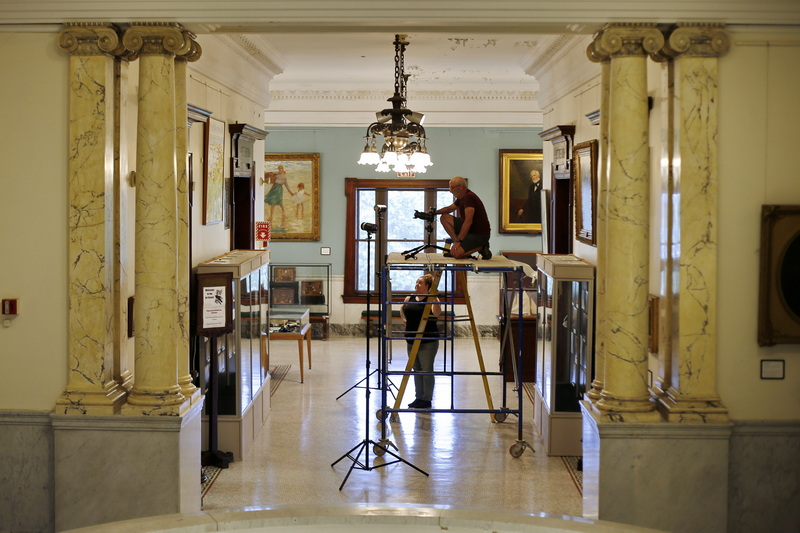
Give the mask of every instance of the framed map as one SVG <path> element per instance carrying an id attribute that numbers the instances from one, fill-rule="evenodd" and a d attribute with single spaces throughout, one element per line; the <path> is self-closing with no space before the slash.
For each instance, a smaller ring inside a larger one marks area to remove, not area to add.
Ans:
<path id="1" fill-rule="evenodd" d="M 205 130 L 204 190 L 203 224 L 208 225 L 222 222 L 224 218 L 224 187 L 225 183 L 224 172 L 225 123 L 209 117 Z"/>

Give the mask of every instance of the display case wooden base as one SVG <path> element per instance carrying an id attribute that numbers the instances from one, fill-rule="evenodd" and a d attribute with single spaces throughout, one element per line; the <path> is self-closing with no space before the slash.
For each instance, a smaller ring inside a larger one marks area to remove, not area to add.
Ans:
<path id="1" fill-rule="evenodd" d="M 544 445 L 545 452 L 550 456 L 582 456 L 582 451 L 582 413 L 564 412 L 556 411 L 552 413 L 548 410 L 537 387 L 535 395 L 534 408 L 534 421 Z"/>

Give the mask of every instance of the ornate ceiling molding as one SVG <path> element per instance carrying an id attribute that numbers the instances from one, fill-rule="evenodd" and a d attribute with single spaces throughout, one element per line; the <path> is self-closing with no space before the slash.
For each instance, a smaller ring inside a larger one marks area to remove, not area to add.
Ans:
<path id="1" fill-rule="evenodd" d="M 413 101 L 438 100 L 438 101 L 451 100 L 515 101 L 523 101 L 532 102 L 537 99 L 538 91 L 460 91 L 456 90 L 452 91 L 442 90 L 440 91 L 415 91 L 413 95 Z M 272 101 L 307 100 L 331 100 L 352 101 L 356 100 L 385 101 L 389 95 L 385 92 L 365 90 L 271 90 Z"/>
<path id="2" fill-rule="evenodd" d="M 283 72 L 285 67 L 285 63 L 276 51 L 263 42 L 255 42 L 255 39 L 244 34 L 227 34 L 222 36 L 241 49 L 242 53 L 246 54 L 251 59 L 261 65 L 274 76 Z"/>
<path id="3" fill-rule="evenodd" d="M 539 47 L 529 55 L 529 62 L 523 65 L 523 70 L 528 74 L 538 78 L 539 72 L 561 55 L 561 53 L 576 37 L 572 35 L 556 35 L 552 36 L 548 36 L 542 39 Z"/>

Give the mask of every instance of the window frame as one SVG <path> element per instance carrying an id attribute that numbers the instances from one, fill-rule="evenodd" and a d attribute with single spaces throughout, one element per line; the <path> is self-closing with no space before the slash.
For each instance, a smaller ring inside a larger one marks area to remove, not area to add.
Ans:
<path id="1" fill-rule="evenodd" d="M 367 291 L 357 291 L 356 286 L 357 281 L 356 268 L 356 260 L 358 236 L 358 227 L 357 206 L 358 202 L 357 193 L 359 189 L 392 190 L 402 190 L 449 189 L 449 179 L 381 179 L 345 178 L 346 214 L 345 255 L 345 264 L 343 290 L 343 303 L 366 303 Z M 458 283 L 456 289 L 456 301 L 464 299 Z"/>

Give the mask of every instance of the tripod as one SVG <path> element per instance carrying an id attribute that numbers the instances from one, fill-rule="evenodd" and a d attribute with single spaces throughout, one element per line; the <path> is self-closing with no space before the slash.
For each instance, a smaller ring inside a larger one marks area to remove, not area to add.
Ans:
<path id="1" fill-rule="evenodd" d="M 382 437 L 380 443 L 374 441 L 369 438 L 370 405 L 369 401 L 371 392 L 368 384 L 364 387 L 366 396 L 365 407 L 365 437 L 362 441 L 332 463 L 331 468 L 346 457 L 353 461 L 339 488 L 340 492 L 355 468 L 368 471 L 400 462 L 404 463 L 428 477 L 428 473 L 415 466 L 388 449 L 389 445 L 396 448 L 385 436 L 385 417 L 382 421 Z M 367 343 L 365 362 L 365 371 L 366 377 L 337 398 L 338 399 L 371 376 L 369 350 L 370 328 L 368 324 L 366 333 Z M 381 371 L 382 359 L 381 352 L 379 349 L 378 362 L 378 368 L 374 372 L 378 372 L 378 385 L 383 390 L 384 385 L 388 390 L 389 386 L 384 384 L 392 384 Z M 372 451 L 377 457 L 387 453 L 395 459 L 375 465 L 370 466 L 369 450 L 372 445 Z M 367 230 L 368 258 L 370 254 L 369 246 L 371 234 L 378 226 L 366 227 L 362 223 L 362 229 Z M 369 280 L 368 280 L 367 303 L 367 311 L 369 320 L 370 302 Z M 375 207 L 379 222 L 381 220 L 379 206 Z M 381 297 L 378 305 L 383 309 L 383 302 Z M 376 276 L 379 267 L 375 261 Z M 353 452 L 358 451 L 354 457 Z M 365 457 L 361 460 L 362 453 Z"/>
<path id="2" fill-rule="evenodd" d="M 373 388 L 379 391 L 382 387 L 381 380 L 382 376 L 381 369 L 382 359 L 378 356 L 378 365 L 376 369 L 369 373 L 370 357 L 370 342 L 372 326 L 371 325 L 371 284 L 368 277 L 367 284 L 367 314 L 366 318 L 367 322 L 366 333 L 366 350 L 367 372 L 366 376 L 341 394 L 335 399 L 338 400 L 352 390 L 356 388 L 362 388 L 361 384 L 366 382 L 365 388 Z M 372 233 L 378 228 L 372 229 L 373 224 L 365 228 L 361 227 L 367 231 L 367 258 L 371 255 L 370 249 Z M 370 387 L 369 380 L 372 375 L 378 373 L 378 379 L 375 387 Z M 389 380 L 387 379 L 390 391 L 394 397 L 395 394 L 391 387 L 398 388 Z"/>
<path id="3" fill-rule="evenodd" d="M 433 214 L 429 214 L 431 218 L 426 222 L 425 228 L 427 235 L 427 240 L 426 244 L 421 245 L 406 251 L 402 252 L 402 254 L 406 260 L 411 259 L 416 259 L 417 254 L 432 249 L 436 250 L 447 251 L 446 248 L 431 243 L 431 241 L 433 230 Z"/>

